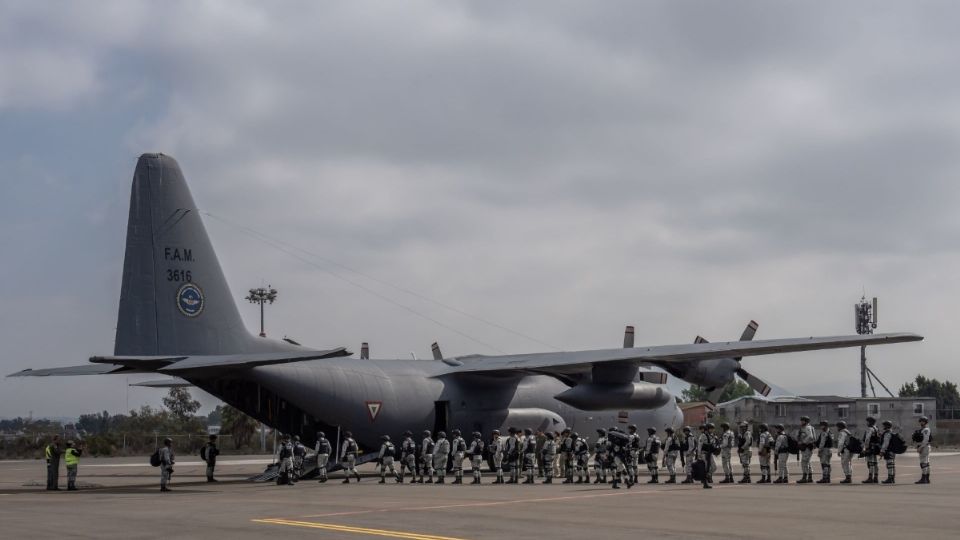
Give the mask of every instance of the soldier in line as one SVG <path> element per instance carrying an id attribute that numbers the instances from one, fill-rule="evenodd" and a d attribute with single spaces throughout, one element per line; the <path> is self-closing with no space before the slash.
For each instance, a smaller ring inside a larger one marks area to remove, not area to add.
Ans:
<path id="1" fill-rule="evenodd" d="M 771 483 L 771 456 L 773 453 L 776 438 L 769 430 L 768 426 L 764 423 L 759 426 L 758 450 L 761 475 L 760 483 L 764 484 Z"/>
<path id="2" fill-rule="evenodd" d="M 423 484 L 425 475 L 428 479 L 426 483 L 433 483 L 434 470 L 433 469 L 433 462 L 435 447 L 435 443 L 429 430 L 424 430 L 421 444 L 420 455 L 421 460 L 420 475 L 418 483 Z"/>
<path id="3" fill-rule="evenodd" d="M 537 458 L 536 462 L 537 478 L 540 478 L 544 476 L 545 466 L 553 467 L 553 461 L 546 465 L 541 458 L 543 446 L 546 440 L 546 435 L 543 431 L 538 429 L 535 433 L 535 438 L 536 444 L 535 453 L 538 458 Z"/>
<path id="4" fill-rule="evenodd" d="M 378 456 L 378 460 L 380 467 L 380 484 L 386 483 L 386 475 L 388 468 L 390 473 L 399 484 L 402 481 L 395 469 L 394 463 L 396 455 L 396 448 L 389 435 L 384 435 L 380 438 L 382 442 Z"/>
<path id="5" fill-rule="evenodd" d="M 613 459 L 614 470 L 612 471 L 613 477 L 612 489 L 620 489 L 620 483 L 626 483 L 628 489 L 632 487 L 633 483 L 627 467 L 627 463 L 629 459 L 629 444 L 627 436 L 618 427 L 612 427 L 607 430 L 608 434 L 607 442 L 608 452 Z"/>
<path id="6" fill-rule="evenodd" d="M 404 438 L 400 447 L 400 453 L 399 482 L 404 483 L 406 469 L 410 471 L 412 480 L 411 483 L 415 483 L 417 478 L 416 472 L 416 455 L 417 451 L 416 444 L 412 436 L 412 432 L 408 430 L 403 433 Z"/>
<path id="7" fill-rule="evenodd" d="M 292 485 L 297 481 L 294 473 L 293 460 L 294 447 L 291 442 L 290 435 L 286 434 L 282 436 L 280 443 L 277 448 L 277 461 L 279 465 L 278 470 L 277 485 Z"/>
<path id="8" fill-rule="evenodd" d="M 647 467 L 651 477 L 647 483 L 652 484 L 658 483 L 658 459 L 661 446 L 661 442 L 659 438 L 656 434 L 657 430 L 651 427 L 647 428 L 648 436 L 644 445 L 643 453 Z"/>
<path id="9" fill-rule="evenodd" d="M 545 478 L 542 483 L 545 484 L 552 484 L 554 471 L 552 465 L 557 453 L 557 447 L 554 434 L 547 432 L 545 441 L 541 450 L 541 458 L 544 464 L 548 464 L 544 469 Z M 569 476 L 572 476 L 572 462 L 567 461 L 564 466 Z M 568 436 L 567 440 L 570 440 Z"/>
<path id="10" fill-rule="evenodd" d="M 821 430 L 817 435 L 817 439 L 816 443 L 818 451 L 818 456 L 822 471 L 822 478 L 816 482 L 822 484 L 831 483 L 831 462 L 833 442 L 833 438 L 829 430 L 829 424 L 824 420 L 819 423 Z"/>
<path id="11" fill-rule="evenodd" d="M 836 425 L 837 429 L 837 451 L 840 458 L 842 470 L 845 478 L 839 482 L 842 484 L 848 484 L 852 483 L 852 461 L 853 453 L 849 446 L 852 436 L 845 421 L 838 421 Z"/>
<path id="12" fill-rule="evenodd" d="M 574 456 L 577 479 L 576 483 L 590 483 L 589 463 L 590 455 L 590 448 L 587 439 L 583 437 L 579 437 L 578 433 L 573 433 L 572 436 L 574 440 Z"/>
<path id="13" fill-rule="evenodd" d="M 60 445 L 60 435 L 54 435 L 52 440 L 45 448 L 45 455 L 47 470 L 47 481 L 46 490 L 59 490 L 59 473 L 60 459 L 62 452 Z"/>
<path id="14" fill-rule="evenodd" d="M 208 441 L 201 452 L 201 459 L 206 462 L 206 472 L 207 482 L 218 482 L 214 477 L 217 456 L 221 453 L 220 452 L 217 446 L 217 435 L 211 434 Z"/>
<path id="15" fill-rule="evenodd" d="M 801 424 L 797 439 L 800 451 L 800 455 L 802 478 L 795 483 L 812 483 L 812 472 L 811 459 L 816 440 L 816 436 L 812 425 L 810 425 L 810 418 L 806 416 L 802 416 L 800 420 Z"/>
<path id="16" fill-rule="evenodd" d="M 343 483 L 349 483 L 351 474 L 355 477 L 358 483 L 360 480 L 360 476 L 356 469 L 356 457 L 359 451 L 359 448 L 350 431 L 346 431 L 344 434 L 345 437 L 341 448 L 342 460 L 342 465 L 345 476 Z"/>
<path id="17" fill-rule="evenodd" d="M 293 478 L 297 481 L 303 476 L 303 466 L 307 451 L 306 447 L 302 443 L 299 435 L 295 435 L 293 441 Z"/>
<path id="18" fill-rule="evenodd" d="M 751 473 L 750 468 L 752 457 L 752 433 L 747 422 L 741 422 L 739 425 L 739 434 L 736 438 L 737 451 L 740 463 L 742 467 L 743 475 L 737 484 L 751 483 Z"/>
<path id="19" fill-rule="evenodd" d="M 484 443 L 482 440 L 482 434 L 477 431 L 472 433 L 473 437 L 468 452 L 471 462 L 471 470 L 473 477 L 472 484 L 481 484 L 481 480 L 482 476 L 481 467 L 483 459 L 484 447 Z"/>
<path id="20" fill-rule="evenodd" d="M 504 448 L 504 441 L 501 437 L 500 430 L 493 430 L 489 448 L 492 457 L 494 471 L 495 469 L 496 477 L 494 484 L 504 484 L 503 470 Z"/>
<path id="21" fill-rule="evenodd" d="M 884 429 L 881 435 L 881 445 L 879 454 L 883 456 L 886 465 L 887 473 L 887 478 L 880 483 L 884 484 L 894 484 L 896 471 L 895 462 L 896 455 L 892 450 L 890 446 L 893 435 L 892 428 L 892 422 L 885 419 L 882 423 Z"/>
<path id="22" fill-rule="evenodd" d="M 508 430 L 508 436 L 504 444 L 504 451 L 508 466 L 510 475 L 509 480 L 505 483 L 512 484 L 517 484 L 519 481 L 520 443 L 518 436 L 518 430 L 511 426 Z"/>
<path id="23" fill-rule="evenodd" d="M 722 433 L 720 439 L 721 457 L 721 461 L 724 474 L 724 479 L 718 483 L 724 484 L 733 483 L 732 456 L 732 452 L 735 445 L 735 436 L 728 423 L 724 421 L 721 425 Z"/>
<path id="24" fill-rule="evenodd" d="M 559 447 L 561 470 L 564 477 L 563 484 L 568 484 L 573 482 L 574 470 L 574 446 L 576 442 L 570 429 L 566 428 L 562 433 L 559 442 Z"/>
<path id="25" fill-rule="evenodd" d="M 328 468 L 329 458 L 332 453 L 332 446 L 330 442 L 325 436 L 325 432 L 318 432 L 315 449 L 317 456 L 317 467 L 319 479 L 318 483 L 325 483 L 328 479 Z"/>
<path id="26" fill-rule="evenodd" d="M 455 478 L 453 484 L 463 484 L 463 462 L 465 458 L 467 447 L 466 442 L 461 435 L 460 430 L 455 428 L 451 433 L 453 436 L 451 443 L 451 454 L 453 458 L 453 470 Z"/>
<path id="27" fill-rule="evenodd" d="M 66 442 L 66 449 L 64 452 L 64 459 L 67 475 L 67 491 L 73 491 L 77 490 L 76 481 L 78 470 L 79 458 L 82 453 L 82 443 L 76 446 L 72 440 Z"/>
<path id="28" fill-rule="evenodd" d="M 608 459 L 607 436 L 606 430 L 599 428 L 597 430 L 598 437 L 594 447 L 594 461 L 595 479 L 594 483 L 607 483 L 607 467 Z"/>
<path id="29" fill-rule="evenodd" d="M 167 492 L 172 491 L 168 486 L 174 471 L 173 466 L 175 463 L 175 455 L 172 446 L 173 442 L 171 438 L 165 438 L 159 452 L 160 454 L 161 492 Z"/>
<path id="30" fill-rule="evenodd" d="M 784 484 L 789 483 L 789 477 L 787 465 L 789 455 L 789 441 L 787 436 L 784 432 L 784 424 L 777 424 L 775 428 L 777 432 L 774 448 L 776 463 L 778 474 L 778 479 L 772 483 Z"/>
<path id="31" fill-rule="evenodd" d="M 697 438 L 693 436 L 692 429 L 688 426 L 683 427 L 683 451 L 685 459 L 685 469 L 686 479 L 680 483 L 686 484 L 690 484 L 694 483 L 692 471 L 693 464 L 697 457 L 698 447 Z"/>
<path id="32" fill-rule="evenodd" d="M 863 436 L 861 457 L 865 457 L 868 470 L 868 478 L 861 482 L 866 484 L 873 483 L 878 483 L 878 456 L 880 445 L 880 440 L 879 433 L 875 425 L 877 420 L 871 416 L 866 417 L 867 426 Z"/>
<path id="33" fill-rule="evenodd" d="M 714 460 L 714 450 L 718 443 L 712 433 L 714 427 L 712 423 L 708 423 L 700 426 L 700 434 L 697 440 L 697 458 L 703 461 L 705 468 L 704 475 L 702 481 L 702 487 L 705 489 L 711 489 L 713 480 L 712 476 L 716 466 Z"/>
<path id="34" fill-rule="evenodd" d="M 625 465 L 631 483 L 637 483 L 641 443 L 640 442 L 640 436 L 637 432 L 638 429 L 636 425 L 632 424 L 628 426 L 628 448 L 627 461 Z"/>
<path id="35" fill-rule="evenodd" d="M 931 443 L 931 431 L 928 426 L 928 418 L 922 415 L 919 421 L 920 428 L 914 436 L 914 442 L 918 444 L 916 447 L 919 459 L 922 476 L 915 484 L 930 484 L 930 464 L 929 460 Z"/>
<path id="36" fill-rule="evenodd" d="M 451 448 L 450 442 L 446 438 L 446 433 L 440 430 L 437 434 L 437 438 L 434 449 L 433 458 L 433 471 L 437 476 L 436 483 L 443 484 L 445 481 L 446 470 Z M 431 473 L 431 484 L 433 480 L 433 476 Z"/>
<path id="37" fill-rule="evenodd" d="M 676 462 L 681 450 L 681 446 L 675 435 L 672 426 L 665 429 L 666 436 L 663 442 L 664 452 L 662 465 L 667 469 L 669 479 L 664 482 L 667 484 L 676 484 Z"/>
<path id="38" fill-rule="evenodd" d="M 526 428 L 523 433 L 524 437 L 522 441 L 523 457 L 523 465 L 526 477 L 524 484 L 535 484 L 535 464 L 537 456 L 536 451 L 537 441 L 532 429 Z"/>

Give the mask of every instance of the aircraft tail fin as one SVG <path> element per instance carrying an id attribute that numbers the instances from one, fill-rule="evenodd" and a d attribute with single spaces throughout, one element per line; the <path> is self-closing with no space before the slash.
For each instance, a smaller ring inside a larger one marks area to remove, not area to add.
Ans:
<path id="1" fill-rule="evenodd" d="M 275 342 L 255 338 L 246 330 L 200 216 L 179 166 L 172 157 L 161 154 L 143 154 L 138 160 L 133 178 L 115 345 L 115 355 L 217 355 L 259 352 L 281 349 Z"/>

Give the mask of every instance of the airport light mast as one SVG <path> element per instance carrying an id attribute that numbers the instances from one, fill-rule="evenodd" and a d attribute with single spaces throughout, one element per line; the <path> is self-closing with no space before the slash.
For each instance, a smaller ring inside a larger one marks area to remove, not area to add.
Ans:
<path id="1" fill-rule="evenodd" d="M 244 298 L 250 302 L 250 303 L 259 304 L 260 308 L 260 337 L 266 337 L 264 326 L 264 304 L 268 303 L 272 304 L 276 300 L 278 291 L 269 284 L 266 288 L 262 287 L 249 290 L 249 295 Z"/>

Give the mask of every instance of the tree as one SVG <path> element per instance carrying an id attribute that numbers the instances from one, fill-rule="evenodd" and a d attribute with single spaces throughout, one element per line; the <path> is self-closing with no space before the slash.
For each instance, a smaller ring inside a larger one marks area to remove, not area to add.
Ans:
<path id="1" fill-rule="evenodd" d="M 960 409 L 960 393 L 956 384 L 946 380 L 942 383 L 936 379 L 930 379 L 918 374 L 914 382 L 903 383 L 899 391 L 899 397 L 931 397 L 936 398 L 936 408 L 940 411 L 952 410 Z"/>
<path id="2" fill-rule="evenodd" d="M 720 396 L 718 402 L 722 403 L 736 399 L 740 397 L 754 395 L 753 389 L 746 383 L 740 380 L 736 380 L 726 386 Z M 706 389 L 697 385 L 690 385 L 689 388 L 682 391 L 682 397 L 685 402 L 707 401 L 708 393 Z"/>
<path id="3" fill-rule="evenodd" d="M 196 412 L 200 409 L 201 405 L 199 401 L 193 399 L 189 392 L 186 388 L 175 387 L 170 389 L 168 396 L 163 398 L 163 404 L 169 411 L 172 414 L 182 421 L 186 421 Z"/>
<path id="4" fill-rule="evenodd" d="M 241 411 L 229 405 L 224 405 L 221 412 L 222 418 L 221 433 L 228 433 L 233 436 L 234 444 L 236 449 L 249 445 L 259 425 L 258 421 L 247 415 Z"/>

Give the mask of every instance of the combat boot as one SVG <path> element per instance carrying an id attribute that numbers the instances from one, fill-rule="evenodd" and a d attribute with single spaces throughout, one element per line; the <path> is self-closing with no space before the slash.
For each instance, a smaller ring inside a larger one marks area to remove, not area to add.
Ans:
<path id="1" fill-rule="evenodd" d="M 685 480 L 682 481 L 681 484 L 690 484 L 694 483 L 692 476 L 688 475 L 687 475 L 685 479 Z"/>
<path id="2" fill-rule="evenodd" d="M 721 484 L 726 484 L 733 483 L 733 481 L 732 476 L 725 476 L 724 479 L 719 482 Z"/>
<path id="3" fill-rule="evenodd" d="M 751 480 L 750 475 L 746 474 L 742 477 L 743 478 L 736 483 L 740 484 L 744 484 L 751 483 Z"/>
<path id="4" fill-rule="evenodd" d="M 348 478 L 346 478 L 341 482 L 344 484 L 349 484 L 350 482 L 349 476 Z"/>
<path id="5" fill-rule="evenodd" d="M 379 484 L 385 484 L 386 482 L 385 483 L 385 478 L 381 478 L 378 483 Z"/>
<path id="6" fill-rule="evenodd" d="M 844 480 L 843 480 L 838 483 L 845 484 L 850 484 L 852 483 L 852 479 L 850 475 L 845 475 L 845 476 Z"/>
<path id="7" fill-rule="evenodd" d="M 927 474 L 922 474 L 921 478 L 917 481 L 916 480 L 915 484 L 925 484 L 929 483 Z"/>
<path id="8" fill-rule="evenodd" d="M 612 488 L 615 489 L 620 489 L 618 480 L 614 479 L 612 484 Z"/>
<path id="9" fill-rule="evenodd" d="M 869 475 L 867 479 L 863 480 L 861 483 L 865 484 L 869 484 L 873 483 L 873 478 L 872 474 L 870 475 Z"/>
<path id="10" fill-rule="evenodd" d="M 888 475 L 887 479 L 886 479 L 880 483 L 884 484 L 894 484 L 895 482 L 895 475 L 890 474 L 892 475 Z"/>
<path id="11" fill-rule="evenodd" d="M 647 484 L 658 484 L 659 482 L 657 477 L 653 477 L 649 480 L 648 480 Z"/>
<path id="12" fill-rule="evenodd" d="M 552 477 L 548 477 L 541 483 L 544 484 L 551 484 L 553 483 L 553 479 Z M 565 481 L 564 483 L 571 483 L 566 481 Z"/>

